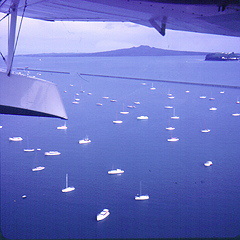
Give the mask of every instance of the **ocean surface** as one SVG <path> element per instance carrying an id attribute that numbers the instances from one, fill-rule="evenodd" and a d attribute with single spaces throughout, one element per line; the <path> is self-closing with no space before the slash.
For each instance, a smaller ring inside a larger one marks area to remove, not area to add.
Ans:
<path id="1" fill-rule="evenodd" d="M 36 72 L 28 73 L 57 84 L 68 115 L 67 130 L 56 130 L 66 122 L 60 119 L 52 118 L 0 115 L 0 126 L 1 174 L 1 230 L 4 237 L 14 239 L 119 238 L 178 238 L 235 237 L 240 234 L 240 117 L 233 117 L 232 113 L 240 113 L 240 104 L 235 104 L 240 97 L 240 89 L 199 86 L 154 82 L 155 90 L 150 90 L 152 82 L 146 81 L 139 81 L 78 75 L 83 73 L 207 83 L 240 86 L 240 62 L 204 62 L 204 56 L 158 57 L 47 57 L 43 58 L 31 57 L 15 57 L 14 67 L 26 67 L 38 69 L 70 72 L 70 74 L 59 74 Z M 96 216 L 103 208 L 109 208 L 111 215 L 100 222 L 96 222 Z M 142 193 L 151 196 L 148 201 L 135 201 L 134 196 L 140 192 L 140 180 L 142 184 Z M 65 186 L 66 172 L 69 176 L 69 185 L 75 187 L 75 191 L 67 193 L 60 192 Z M 121 175 L 108 176 L 107 172 L 114 168 L 122 168 L 125 172 Z M 54 150 L 61 152 L 60 156 L 44 156 L 44 152 Z M 89 144 L 81 145 L 77 142 L 87 136 L 93 141 Z M 9 142 L 8 137 L 21 136 L 24 140 L 20 142 Z M 168 105 L 174 106 L 176 115 L 181 118 L 173 121 L 173 109 L 164 109 Z M 41 148 L 41 151 L 23 152 L 24 148 Z M 43 171 L 33 172 L 32 167 L 45 166 Z M 169 137 L 179 137 L 179 142 L 167 142 Z M 136 118 L 146 114 L 150 119 L 142 121 Z M 209 167 L 204 166 L 205 161 L 212 161 L 213 165 Z M 112 124 L 115 119 L 122 120 L 123 124 Z M 210 133 L 201 133 L 204 128 L 210 129 Z M 126 115 L 119 114 L 122 110 L 131 112 Z M 169 126 L 176 127 L 173 131 L 165 130 Z M 73 104 L 74 98 L 79 98 L 79 104 Z M 210 111 L 209 107 L 216 107 L 217 111 Z M 126 108 L 129 105 L 135 105 L 135 109 Z M 176 98 L 168 99 L 170 93 Z M 113 98 L 118 102 L 109 102 Z M 204 95 L 207 99 L 199 99 Z M 102 107 L 95 104 L 102 103 Z M 27 198 L 21 198 L 25 194 Z"/>

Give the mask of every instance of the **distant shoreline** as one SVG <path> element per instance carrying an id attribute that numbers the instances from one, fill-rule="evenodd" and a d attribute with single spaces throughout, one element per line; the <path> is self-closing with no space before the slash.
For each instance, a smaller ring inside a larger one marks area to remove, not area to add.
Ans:
<path id="1" fill-rule="evenodd" d="M 142 46 L 123 49 L 108 51 L 92 53 L 47 53 L 31 54 L 27 54 L 15 55 L 18 56 L 41 57 L 119 57 L 124 56 L 122 57 L 131 56 L 172 56 L 193 55 L 205 55 L 209 53 L 207 52 L 198 52 L 182 51 L 168 50 L 157 48 L 146 46 L 140 45 Z"/>

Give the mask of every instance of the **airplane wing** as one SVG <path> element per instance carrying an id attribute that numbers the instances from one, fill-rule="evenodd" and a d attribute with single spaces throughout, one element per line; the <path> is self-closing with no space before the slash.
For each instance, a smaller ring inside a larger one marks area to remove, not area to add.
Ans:
<path id="1" fill-rule="evenodd" d="M 131 22 L 155 28 L 163 35 L 165 34 L 165 29 L 179 30 L 204 33 L 224 35 L 240 37 L 240 0 L 141 0 L 82 0 L 78 1 L 74 0 L 69 0 L 65 1 L 61 0 L 20 0 L 18 15 L 22 15 L 21 11 L 26 7 L 24 15 L 25 17 L 50 21 L 110 21 Z M 6 0 L 2 0 L 0 11 L 4 13 L 8 13 L 12 0 Z"/>

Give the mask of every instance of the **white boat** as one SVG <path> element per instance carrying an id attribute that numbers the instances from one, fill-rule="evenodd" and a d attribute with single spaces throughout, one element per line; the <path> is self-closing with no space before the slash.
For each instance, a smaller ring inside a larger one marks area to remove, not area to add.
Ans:
<path id="1" fill-rule="evenodd" d="M 79 104 L 79 102 L 75 101 L 71 102 L 74 104 Z"/>
<path id="2" fill-rule="evenodd" d="M 79 144 L 84 144 L 91 143 L 91 140 L 87 137 L 81 140 L 79 140 Z"/>
<path id="3" fill-rule="evenodd" d="M 220 91 L 221 95 L 222 94 L 226 93 L 224 91 Z"/>
<path id="4" fill-rule="evenodd" d="M 173 109 L 173 117 L 172 115 L 171 119 L 179 119 L 180 117 L 175 115 L 175 109 Z"/>
<path id="5" fill-rule="evenodd" d="M 11 137 L 10 136 L 9 141 L 22 141 L 24 139 L 21 137 Z"/>
<path id="6" fill-rule="evenodd" d="M 240 116 L 240 113 L 233 113 L 232 116 Z"/>
<path id="7" fill-rule="evenodd" d="M 63 130 L 67 129 L 66 122 L 64 122 L 66 123 L 62 126 L 57 127 L 58 130 Z"/>
<path id="8" fill-rule="evenodd" d="M 211 166 L 213 164 L 212 161 L 206 161 L 208 162 L 204 163 L 204 166 Z"/>
<path id="9" fill-rule="evenodd" d="M 142 195 L 142 191 L 141 180 L 140 183 L 140 194 L 138 194 L 135 196 L 135 200 L 145 200 L 149 199 L 149 195 Z"/>
<path id="10" fill-rule="evenodd" d="M 41 148 L 37 148 L 37 151 L 41 151 Z"/>
<path id="11" fill-rule="evenodd" d="M 201 96 L 198 98 L 202 99 L 206 99 L 206 96 Z"/>
<path id="12" fill-rule="evenodd" d="M 33 168 L 32 171 L 40 171 L 45 169 L 45 167 L 39 166 L 40 167 Z"/>
<path id="13" fill-rule="evenodd" d="M 103 209 L 103 211 L 102 211 L 98 214 L 97 215 L 97 221 L 100 221 L 104 219 L 110 215 L 110 213 L 109 209 Z"/>
<path id="14" fill-rule="evenodd" d="M 100 103 L 96 103 L 97 106 L 102 106 L 104 104 Z"/>
<path id="15" fill-rule="evenodd" d="M 117 102 L 117 100 L 113 99 L 111 99 L 110 102 Z"/>
<path id="16" fill-rule="evenodd" d="M 34 149 L 24 149 L 24 152 L 34 152 L 36 150 Z"/>
<path id="17" fill-rule="evenodd" d="M 119 113 L 125 115 L 130 113 L 128 111 L 124 111 L 124 103 L 123 106 L 123 110 Z"/>
<path id="18" fill-rule="evenodd" d="M 139 120 L 147 120 L 148 118 L 148 116 L 140 116 L 136 118 Z"/>
<path id="19" fill-rule="evenodd" d="M 168 109 L 172 109 L 174 107 L 172 106 L 166 106 L 163 108 Z"/>
<path id="20" fill-rule="evenodd" d="M 114 120 L 113 123 L 116 124 L 120 124 L 124 122 L 121 120 Z"/>
<path id="21" fill-rule="evenodd" d="M 167 139 L 167 141 L 172 142 L 180 141 L 178 140 L 180 139 L 176 137 L 172 137 L 169 139 Z"/>
<path id="22" fill-rule="evenodd" d="M 131 108 L 132 109 L 136 108 L 136 106 L 130 105 L 128 105 L 127 108 Z"/>
<path id="23" fill-rule="evenodd" d="M 188 93 L 191 91 L 187 90 L 184 92 Z"/>
<path id="24" fill-rule="evenodd" d="M 214 111 L 218 109 L 216 107 L 212 107 L 208 109 L 211 111 Z"/>
<path id="25" fill-rule="evenodd" d="M 207 133 L 211 131 L 210 129 L 202 129 L 201 132 L 203 133 Z"/>
<path id="26" fill-rule="evenodd" d="M 4 126 L 0 126 L 0 130 L 2 127 Z"/>
<path id="27" fill-rule="evenodd" d="M 166 130 L 171 130 L 169 131 L 176 129 L 173 127 L 166 127 Z"/>
<path id="28" fill-rule="evenodd" d="M 176 97 L 172 96 L 167 97 L 170 99 L 174 99 Z"/>
<path id="29" fill-rule="evenodd" d="M 75 190 L 75 188 L 73 187 L 68 187 L 68 174 L 66 174 L 66 188 L 62 189 L 62 192 L 66 193 L 64 192 L 69 192 Z"/>
<path id="30" fill-rule="evenodd" d="M 104 99 L 109 99 L 109 97 L 105 96 L 107 97 L 101 97 Z"/>
<path id="31" fill-rule="evenodd" d="M 150 90 L 154 90 L 157 89 L 153 86 L 153 82 L 152 84 L 152 88 L 151 86 Z"/>
<path id="32" fill-rule="evenodd" d="M 143 85 L 145 86 L 147 84 L 145 82 L 140 84 Z"/>
<path id="33" fill-rule="evenodd" d="M 73 99 L 76 101 L 80 101 L 80 99 L 78 98 Z"/>
<path id="34" fill-rule="evenodd" d="M 28 197 L 26 195 L 22 195 L 23 200 L 24 199 Z"/>
<path id="35" fill-rule="evenodd" d="M 93 94 L 90 92 L 86 94 L 91 95 Z"/>
<path id="36" fill-rule="evenodd" d="M 134 104 L 139 105 L 140 103 L 141 102 L 136 102 L 138 101 L 134 102 Z"/>
<path id="37" fill-rule="evenodd" d="M 114 169 L 109 171 L 108 170 L 108 174 L 120 174 L 124 173 L 124 170 L 118 169 Z"/>
<path id="38" fill-rule="evenodd" d="M 214 100 L 216 99 L 212 97 L 210 98 L 208 99 L 210 100 Z"/>
<path id="39" fill-rule="evenodd" d="M 49 152 L 45 152 L 45 156 L 49 156 L 60 155 L 61 153 L 57 151 L 47 151 Z"/>

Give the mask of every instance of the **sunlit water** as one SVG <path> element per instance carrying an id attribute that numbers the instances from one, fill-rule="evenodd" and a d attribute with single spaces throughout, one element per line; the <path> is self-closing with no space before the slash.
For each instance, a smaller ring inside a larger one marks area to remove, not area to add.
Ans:
<path id="1" fill-rule="evenodd" d="M 183 56 L 179 57 L 165 57 L 51 58 L 16 57 L 14 66 L 61 71 L 70 71 L 70 75 L 31 72 L 30 74 L 55 82 L 58 86 L 68 115 L 67 130 L 57 130 L 56 127 L 63 125 L 64 121 L 59 119 L 0 115 L 1 157 L 1 227 L 3 235 L 8 238 L 28 239 L 65 238 L 154 238 L 207 237 L 234 237 L 240 233 L 240 183 L 239 179 L 240 163 L 240 117 L 233 117 L 232 113 L 240 113 L 240 104 L 235 104 L 240 94 L 240 89 L 233 89 L 160 83 L 154 83 L 155 90 L 150 90 L 152 83 L 117 79 L 78 76 L 77 72 L 121 76 L 235 85 L 240 86 L 240 62 L 204 62 L 204 56 Z M 139 182 L 142 181 L 142 194 L 149 194 L 150 199 L 145 201 L 135 201 L 134 197 L 139 191 Z M 96 215 L 104 208 L 109 208 L 111 215 L 101 222 L 96 222 Z M 65 174 L 69 173 L 69 185 L 75 187 L 75 191 L 67 193 L 60 192 L 65 186 Z M 113 168 L 122 168 L 125 174 L 112 176 L 106 173 Z M 180 119 L 172 121 L 173 109 L 165 109 L 166 104 L 173 106 Z M 62 153 L 58 156 L 44 156 L 44 151 L 56 150 Z M 81 145 L 77 142 L 87 136 L 93 141 L 87 145 Z M 24 140 L 20 142 L 9 142 L 8 137 L 21 136 Z M 32 168 L 40 165 L 45 167 L 44 171 L 32 172 Z M 23 152 L 24 148 L 41 148 L 41 151 Z M 147 115 L 150 119 L 143 121 L 136 120 L 140 115 Z M 179 137 L 179 142 L 167 142 L 169 137 Z M 202 164 L 209 160 L 214 164 L 210 167 L 206 167 Z M 116 118 L 122 120 L 122 124 L 112 124 Z M 120 115 L 121 110 L 129 111 L 129 115 Z M 210 128 L 210 133 L 202 133 L 201 129 Z M 168 99 L 167 93 L 172 93 L 175 99 Z M 80 98 L 79 104 L 72 104 L 75 98 Z M 172 131 L 165 130 L 170 125 L 176 128 Z M 217 107 L 217 111 L 209 111 L 209 107 Z M 128 105 L 135 105 L 135 110 L 127 108 Z M 204 94 L 207 99 L 199 99 Z M 209 97 L 214 97 L 215 101 L 210 101 Z M 118 102 L 109 102 L 115 98 Z M 139 100 L 140 105 L 133 104 Z M 21 199 L 25 193 L 27 198 Z M 107 95 L 110 99 L 103 99 Z M 96 103 L 103 103 L 98 107 Z"/>

